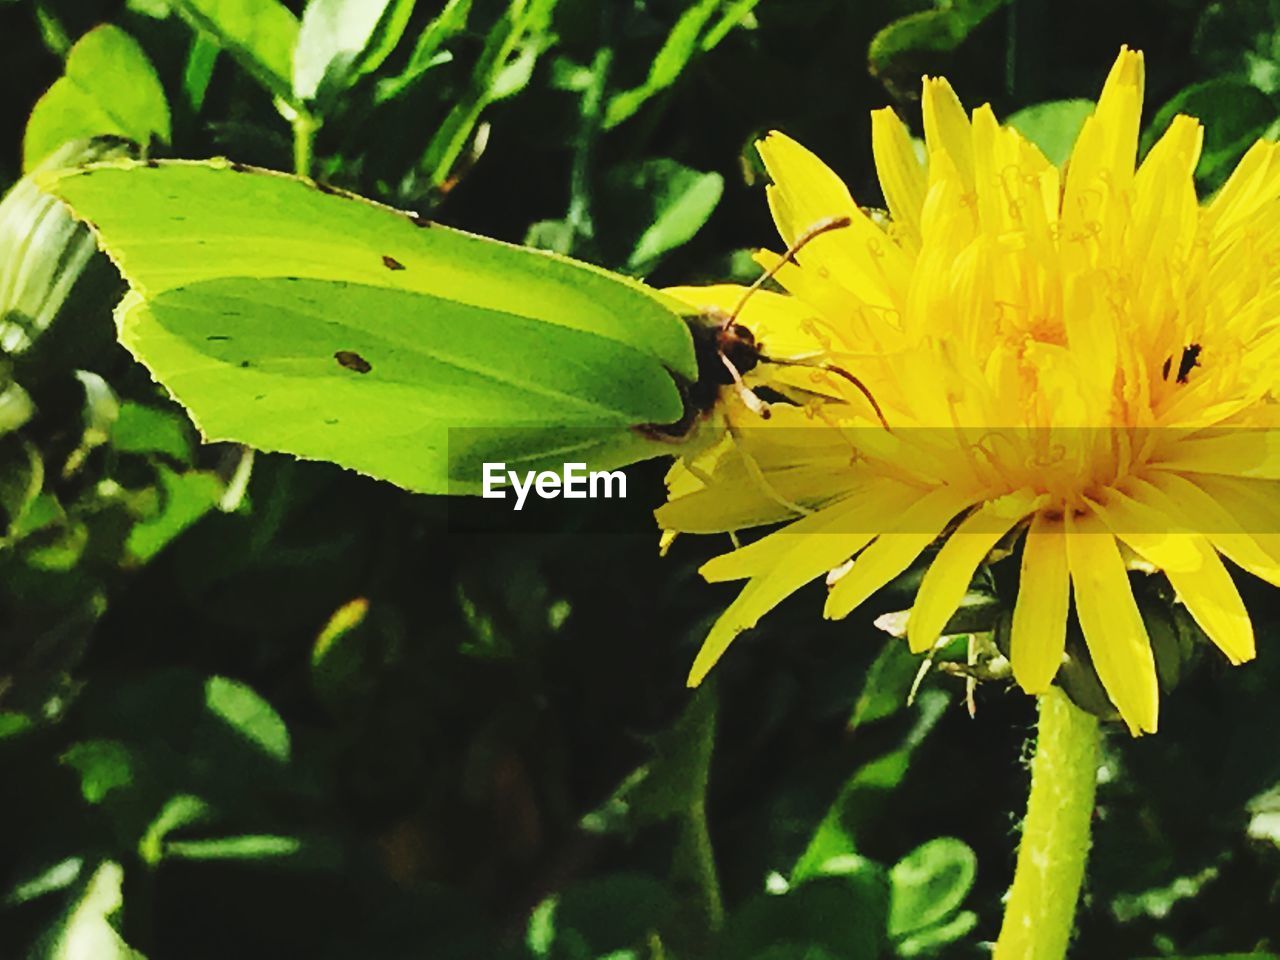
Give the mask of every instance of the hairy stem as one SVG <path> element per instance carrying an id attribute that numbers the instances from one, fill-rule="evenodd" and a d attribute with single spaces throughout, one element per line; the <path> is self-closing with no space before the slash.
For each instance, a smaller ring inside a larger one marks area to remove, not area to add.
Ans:
<path id="1" fill-rule="evenodd" d="M 1098 720 L 1074 706 L 1056 686 L 1040 698 L 1037 745 L 1032 765 L 1031 787 L 1013 883 L 1007 901 L 1005 914 L 993 960 L 1062 960 L 1066 955 L 1090 843 L 1090 829 L 1099 759 Z"/>

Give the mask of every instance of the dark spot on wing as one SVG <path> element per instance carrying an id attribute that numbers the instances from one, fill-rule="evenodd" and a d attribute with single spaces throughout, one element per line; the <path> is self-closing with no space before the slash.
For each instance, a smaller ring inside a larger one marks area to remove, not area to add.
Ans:
<path id="1" fill-rule="evenodd" d="M 159 161 L 153 158 L 147 158 L 144 162 L 146 167 L 150 169 L 158 169 L 160 165 Z"/>
<path id="2" fill-rule="evenodd" d="M 232 338 L 227 335 L 207 335 L 206 340 L 211 341 L 228 341 Z"/>
<path id="3" fill-rule="evenodd" d="M 248 368 L 252 365 L 249 360 L 242 360 L 239 364 L 239 368 Z"/>
<path id="4" fill-rule="evenodd" d="M 393 257 L 389 255 L 382 255 L 382 263 L 389 269 L 395 271 L 402 271 L 406 269 L 404 265 Z"/>
<path id="5" fill-rule="evenodd" d="M 410 222 L 416 226 L 422 228 L 424 228 L 432 226 L 432 222 L 429 218 L 416 214 L 411 214 L 409 217 Z"/>
<path id="6" fill-rule="evenodd" d="M 232 171 L 238 173 L 246 173 L 251 172 L 251 168 L 243 163 L 231 161 L 228 168 Z"/>
<path id="7" fill-rule="evenodd" d="M 324 182 L 317 181 L 315 184 L 316 188 L 321 192 L 327 195 L 339 196 L 343 195 L 343 191 Z"/>
<path id="8" fill-rule="evenodd" d="M 259 401 L 267 398 L 265 394 L 258 394 L 260 395 L 255 395 L 255 401 Z"/>
<path id="9" fill-rule="evenodd" d="M 358 353 L 348 350 L 340 350 L 335 352 L 334 357 L 340 366 L 361 374 L 366 374 L 372 370 L 371 364 Z"/>
<path id="10" fill-rule="evenodd" d="M 327 425 L 335 425 L 339 424 L 339 420 L 336 418 L 325 419 L 324 423 Z"/>

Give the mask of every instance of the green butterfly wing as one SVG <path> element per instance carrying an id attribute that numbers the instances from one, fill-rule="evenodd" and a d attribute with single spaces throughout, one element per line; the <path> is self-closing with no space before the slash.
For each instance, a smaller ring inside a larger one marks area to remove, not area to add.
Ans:
<path id="1" fill-rule="evenodd" d="M 42 183 L 90 225 L 132 288 L 116 311 L 121 341 L 188 410 L 208 440 L 236 440 L 263 449 L 334 462 L 420 492 L 476 492 L 481 479 L 478 457 L 501 460 L 505 451 L 530 467 L 564 463 L 566 451 L 600 469 L 663 453 L 663 447 L 630 428 L 679 420 L 683 404 L 673 374 L 692 380 L 697 368 L 681 305 L 636 281 L 565 258 L 468 234 L 302 179 L 220 161 L 108 162 L 54 175 Z"/>

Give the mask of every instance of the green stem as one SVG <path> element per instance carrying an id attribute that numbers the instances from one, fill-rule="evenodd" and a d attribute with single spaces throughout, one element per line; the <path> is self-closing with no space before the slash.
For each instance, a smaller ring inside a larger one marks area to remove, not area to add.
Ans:
<path id="1" fill-rule="evenodd" d="M 691 806 L 685 819 L 687 844 L 693 861 L 697 881 L 703 897 L 703 911 L 710 931 L 716 931 L 722 926 L 724 918 L 723 901 L 710 837 L 704 799 L 700 798 Z"/>
<path id="2" fill-rule="evenodd" d="M 1090 843 L 1090 830 L 1099 758 L 1098 720 L 1074 706 L 1056 686 L 1040 698 L 1037 745 L 1031 771 L 1031 787 L 1015 874 L 993 960 L 1062 960 L 1066 955 Z"/>
<path id="3" fill-rule="evenodd" d="M 291 122 L 293 134 L 294 171 L 298 176 L 310 177 L 312 172 L 314 138 L 319 125 L 315 117 L 303 110 L 298 109 Z"/>

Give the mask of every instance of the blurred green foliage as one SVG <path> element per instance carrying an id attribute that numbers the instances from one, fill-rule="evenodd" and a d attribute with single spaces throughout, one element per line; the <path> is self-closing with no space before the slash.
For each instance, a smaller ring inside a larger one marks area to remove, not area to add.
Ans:
<path id="1" fill-rule="evenodd" d="M 680 541 L 660 559 L 648 512 L 660 497 L 660 467 L 636 469 L 631 500 L 578 507 L 553 534 L 545 517 L 460 536 L 476 505 L 409 495 L 328 466 L 200 444 L 185 417 L 114 342 L 110 313 L 122 286 L 83 230 L 21 175 L 38 165 L 120 154 L 215 156 L 292 170 L 488 235 L 554 248 L 664 283 L 749 276 L 744 247 L 774 243 L 750 141 L 777 126 L 823 154 L 867 205 L 877 205 L 867 110 L 891 102 L 917 128 L 919 73 L 946 73 L 969 105 L 989 101 L 1060 160 L 1121 42 L 1148 53 L 1147 144 L 1178 109 L 1198 112 L 1208 127 L 1200 184 L 1212 191 L 1250 140 L 1275 128 L 1280 80 L 1280 6 L 1192 0 L 847 4 L 839 0 L 448 0 L 311 0 L 6 0 L 0 6 L 6 96 L 0 110 L 0 414 L 0 957 L 334 956 L 588 960 L 859 960 L 876 957 L 982 957 L 997 928 L 1027 776 L 1020 762 L 1032 703 L 996 680 L 978 688 L 976 721 L 963 711 L 964 680 L 934 671 L 906 705 L 919 664 L 872 622 L 905 603 L 893 590 L 845 623 L 819 623 L 807 591 L 742 640 L 707 689 L 691 697 L 681 680 L 706 626 L 728 597 L 693 573 L 718 544 Z M 1267 590 L 1244 584 L 1262 634 L 1259 663 L 1230 671 L 1191 649 L 1171 620 L 1160 735 L 1108 738 L 1087 897 L 1079 919 L 1077 957 L 1268 958 L 1280 948 L 1280 711 L 1277 615 Z M 605 510 L 636 535 L 589 533 Z"/>

